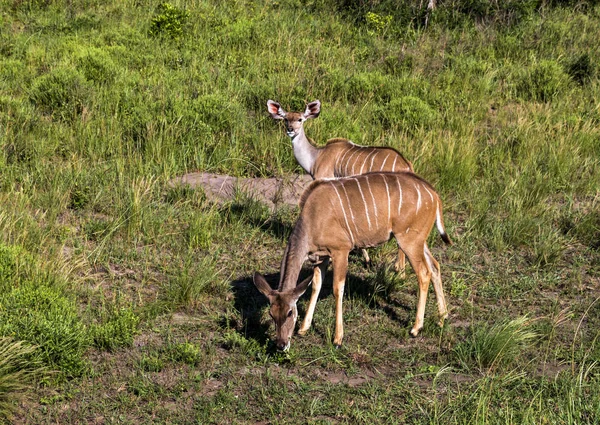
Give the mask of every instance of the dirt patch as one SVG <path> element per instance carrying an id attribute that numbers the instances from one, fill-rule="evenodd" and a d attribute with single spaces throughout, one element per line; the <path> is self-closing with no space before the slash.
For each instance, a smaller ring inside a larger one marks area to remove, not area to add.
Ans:
<path id="1" fill-rule="evenodd" d="M 197 172 L 187 174 L 173 179 L 168 183 L 172 186 L 185 185 L 195 188 L 201 188 L 209 200 L 216 202 L 222 202 L 230 200 L 240 191 L 244 192 L 274 209 L 281 205 L 296 206 L 301 194 L 313 179 L 308 175 L 298 175 L 270 178 L 239 178 L 217 174 Z"/>

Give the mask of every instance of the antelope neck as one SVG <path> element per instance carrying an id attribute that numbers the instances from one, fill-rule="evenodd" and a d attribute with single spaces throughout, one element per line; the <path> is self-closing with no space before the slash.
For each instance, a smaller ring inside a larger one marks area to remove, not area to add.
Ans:
<path id="1" fill-rule="evenodd" d="M 295 158 L 302 167 L 305 170 L 312 175 L 314 164 L 319 154 L 319 149 L 310 142 L 306 136 L 302 127 L 298 134 L 291 138 Z"/>
<path id="2" fill-rule="evenodd" d="M 298 280 L 302 266 L 308 254 L 308 242 L 307 235 L 303 228 L 302 218 L 299 218 L 290 236 L 284 255 L 281 266 L 280 276 L 279 291 L 288 291 L 293 289 L 297 286 Z"/>

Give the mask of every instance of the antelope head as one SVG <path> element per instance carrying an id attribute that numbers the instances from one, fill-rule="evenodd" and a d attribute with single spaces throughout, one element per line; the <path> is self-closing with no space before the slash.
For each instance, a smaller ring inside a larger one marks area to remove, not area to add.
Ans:
<path id="1" fill-rule="evenodd" d="M 304 113 L 294 112 L 286 112 L 279 103 L 272 100 L 268 100 L 267 105 L 268 111 L 273 119 L 279 120 L 283 120 L 287 135 L 292 139 L 302 132 L 304 120 L 318 117 L 320 113 L 320 101 L 316 100 L 307 104 Z"/>
<path id="2" fill-rule="evenodd" d="M 289 349 L 291 338 L 293 334 L 298 316 L 297 305 L 297 301 L 305 292 L 312 280 L 312 276 L 307 278 L 290 291 L 280 291 L 272 289 L 262 275 L 255 271 L 254 278 L 254 283 L 258 290 L 269 300 L 270 306 L 269 313 L 275 324 L 276 334 L 276 345 L 279 350 L 285 351 Z"/>

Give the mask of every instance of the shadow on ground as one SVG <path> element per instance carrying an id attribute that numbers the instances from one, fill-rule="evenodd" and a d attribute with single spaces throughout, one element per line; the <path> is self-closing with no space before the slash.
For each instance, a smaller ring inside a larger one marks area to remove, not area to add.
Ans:
<path id="1" fill-rule="evenodd" d="M 268 305 L 268 301 L 254 286 L 251 276 L 231 281 L 231 286 L 234 297 L 234 307 L 239 313 L 239 321 L 235 322 L 222 323 L 223 328 L 233 328 L 245 338 L 254 340 L 261 345 L 268 343 L 268 352 L 275 351 L 275 347 L 272 340 L 273 334 L 273 327 L 271 319 L 263 316 L 263 311 Z M 370 308 L 384 311 L 391 320 L 398 323 L 400 327 L 408 328 L 411 324 L 409 317 L 409 313 L 414 307 L 394 297 L 390 297 L 379 293 L 377 272 L 374 278 L 371 272 L 367 278 L 348 273 L 346 282 L 345 303 L 349 296 L 362 302 Z M 333 296 L 332 281 L 332 272 L 330 267 L 327 273 L 318 300 Z M 311 293 L 310 287 L 302 297 L 307 301 L 299 304 L 299 324 L 305 315 L 305 308 Z M 279 273 L 264 275 L 271 288 L 277 288 L 279 281 Z M 299 281 L 312 274 L 312 267 L 304 267 L 300 275 Z"/>

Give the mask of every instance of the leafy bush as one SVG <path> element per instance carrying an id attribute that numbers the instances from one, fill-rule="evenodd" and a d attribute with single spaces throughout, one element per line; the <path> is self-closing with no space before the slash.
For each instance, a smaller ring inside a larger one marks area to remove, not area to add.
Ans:
<path id="1" fill-rule="evenodd" d="M 347 100 L 353 103 L 360 102 L 364 102 L 365 99 L 374 98 L 378 100 L 388 101 L 392 96 L 392 90 L 388 76 L 385 75 L 378 72 L 361 72 L 353 75 L 346 80 L 344 89 L 345 89 Z"/>
<path id="2" fill-rule="evenodd" d="M 36 348 L 20 341 L 15 341 L 11 338 L 5 337 L 0 337 L 0 423 L 4 419 L 8 421 L 18 407 L 18 402 L 22 401 L 26 398 L 27 390 L 33 386 L 35 380 L 46 373 L 46 369 L 30 359 Z"/>
<path id="3" fill-rule="evenodd" d="M 34 80 L 30 95 L 31 102 L 43 112 L 64 120 L 71 120 L 80 115 L 88 103 L 91 95 L 91 91 L 82 75 L 76 70 L 65 68 L 60 68 L 50 73 L 42 76 Z"/>
<path id="4" fill-rule="evenodd" d="M 212 132 L 230 132 L 240 118 L 244 113 L 239 104 L 233 102 L 221 94 L 208 94 L 203 95 L 192 101 L 190 107 L 193 114 L 203 123 L 209 127 Z"/>
<path id="5" fill-rule="evenodd" d="M 167 2 L 160 4 L 157 8 L 156 15 L 152 18 L 149 31 L 151 36 L 165 36 L 173 39 L 177 39 L 183 36 L 185 26 L 189 17 L 189 12 L 178 8 Z"/>
<path id="6" fill-rule="evenodd" d="M 111 83 L 115 78 L 117 74 L 117 68 L 107 52 L 101 49 L 95 48 L 89 48 L 86 53 L 79 56 L 76 60 L 76 67 L 83 75 L 88 80 L 100 84 L 104 84 Z"/>
<path id="7" fill-rule="evenodd" d="M 77 305 L 74 298 L 50 282 L 38 281 L 23 281 L 18 287 L 14 287 L 0 295 L 0 335 L 9 335 L 21 340 L 27 341 L 40 347 L 33 354 L 34 358 L 53 368 L 57 368 L 67 377 L 79 376 L 86 368 L 86 363 L 83 357 L 89 343 L 86 330 L 78 315 Z"/>
<path id="8" fill-rule="evenodd" d="M 205 257 L 196 265 L 185 264 L 183 268 L 178 275 L 169 280 L 169 284 L 166 291 L 166 295 L 170 303 L 175 307 L 193 308 L 197 306 L 205 293 L 220 291 L 224 288 L 223 284 L 223 280 L 219 278 L 218 273 L 215 267 L 215 260 L 211 257 Z"/>
<path id="9" fill-rule="evenodd" d="M 477 326 L 469 336 L 455 347 L 454 351 L 460 364 L 468 371 L 474 366 L 481 372 L 487 371 L 512 363 L 520 354 L 536 340 L 537 334 L 531 328 L 531 320 L 525 317 L 495 324 L 491 326 Z"/>
<path id="10" fill-rule="evenodd" d="M 390 128 L 394 128 L 398 127 L 409 130 L 415 130 L 422 127 L 427 127 L 433 124 L 436 120 L 438 116 L 437 112 L 425 102 L 419 98 L 414 96 L 405 96 L 390 101 L 387 105 L 380 106 L 376 112 L 377 119 L 381 121 L 384 126 Z"/>
<path id="11" fill-rule="evenodd" d="M 67 293 L 55 277 L 40 270 L 37 262 L 29 253 L 17 246 L 8 246 L 0 244 L 0 336 L 9 336 L 40 347 L 29 354 L 30 358 L 53 369 L 57 369 L 66 377 L 78 376 L 87 368 L 83 355 L 89 343 L 86 330 L 78 315 L 78 309 L 74 297 Z"/>
<path id="12" fill-rule="evenodd" d="M 95 324 L 91 326 L 90 333 L 93 343 L 97 348 L 111 351 L 117 348 L 122 347 L 131 346 L 133 342 L 133 336 L 137 333 L 140 317 L 130 308 L 118 308 L 113 305 L 103 310 L 100 324 Z"/>
<path id="13" fill-rule="evenodd" d="M 567 69 L 567 73 L 574 81 L 580 85 L 583 85 L 590 82 L 595 76 L 596 69 L 595 65 L 590 58 L 589 53 L 584 53 L 578 57 L 568 64 Z"/>
<path id="14" fill-rule="evenodd" d="M 186 342 L 173 345 L 170 349 L 171 356 L 174 361 L 181 362 L 192 366 L 196 365 L 200 363 L 202 359 L 202 353 L 200 349 L 197 345 L 190 343 Z"/>
<path id="15" fill-rule="evenodd" d="M 156 355 L 143 355 L 140 360 L 140 366 L 143 371 L 148 372 L 161 372 L 164 367 L 164 363 L 162 359 Z"/>
<path id="16" fill-rule="evenodd" d="M 516 87 L 518 96 L 528 101 L 532 101 L 549 102 L 565 89 L 568 84 L 568 78 L 562 68 L 557 62 L 550 60 L 543 60 L 527 68 L 519 75 Z"/>

